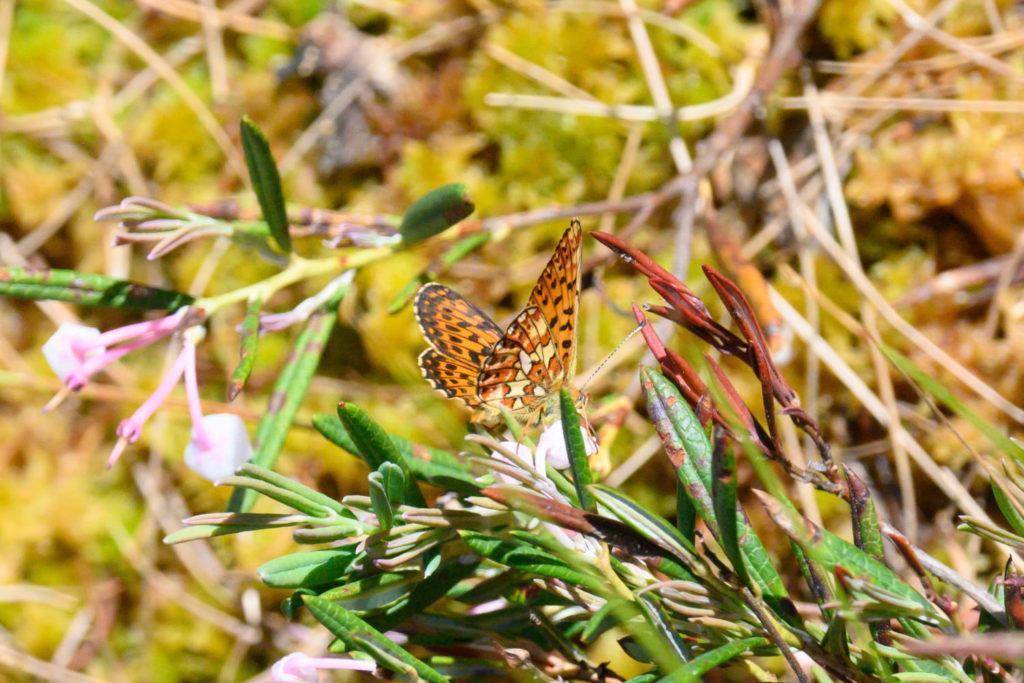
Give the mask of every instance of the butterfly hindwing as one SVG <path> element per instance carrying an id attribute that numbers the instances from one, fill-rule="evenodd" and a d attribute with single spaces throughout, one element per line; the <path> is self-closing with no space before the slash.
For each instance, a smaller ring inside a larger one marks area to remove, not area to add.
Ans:
<path id="1" fill-rule="evenodd" d="M 424 376 L 433 387 L 448 397 L 460 400 L 471 408 L 477 407 L 480 402 L 477 396 L 477 381 L 478 369 L 445 357 L 432 348 L 428 348 L 419 357 L 418 362 Z"/>
<path id="2" fill-rule="evenodd" d="M 509 325 L 503 337 L 495 346 L 478 377 L 478 396 L 483 403 L 499 402 L 512 411 L 531 405 L 544 398 L 561 383 L 565 374 L 546 321 L 538 308 L 530 306 L 518 315 Z"/>

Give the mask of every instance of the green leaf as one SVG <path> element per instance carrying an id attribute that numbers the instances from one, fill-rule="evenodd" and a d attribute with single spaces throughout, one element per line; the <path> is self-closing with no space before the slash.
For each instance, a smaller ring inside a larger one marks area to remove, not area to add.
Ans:
<path id="1" fill-rule="evenodd" d="M 449 453 L 442 450 L 414 444 L 399 436 L 389 435 L 392 442 L 403 456 L 410 469 L 417 479 L 463 495 L 475 495 L 482 488 L 461 462 Z M 366 460 L 341 420 L 336 415 L 316 414 L 312 420 L 314 427 L 327 439 L 344 450 Z"/>
<path id="2" fill-rule="evenodd" d="M 337 320 L 336 307 L 348 288 L 343 286 L 322 306 L 311 315 L 296 340 L 287 363 L 278 376 L 273 392 L 268 399 L 268 409 L 256 428 L 254 454 L 251 463 L 264 468 L 272 469 L 283 447 L 289 429 L 307 392 L 311 380 L 319 364 L 321 356 Z M 244 512 L 250 510 L 257 496 L 253 492 L 238 490 L 233 493 L 229 503 L 229 511 Z"/>
<path id="3" fill-rule="evenodd" d="M 163 543 L 170 545 L 191 541 L 266 529 L 275 528 L 271 525 L 245 526 L 241 525 L 234 525 L 228 526 L 212 524 L 185 526 L 163 537 Z"/>
<path id="4" fill-rule="evenodd" d="M 355 519 L 354 514 L 338 501 L 314 489 L 266 468 L 260 467 L 250 462 L 244 464 L 237 470 L 236 474 L 249 477 L 288 491 L 306 500 L 324 510 L 332 511 L 341 516 L 351 519 Z M 244 515 L 234 515 L 239 518 Z"/>
<path id="5" fill-rule="evenodd" d="M 676 527 L 685 538 L 692 544 L 695 540 L 696 526 L 696 510 L 690 498 L 685 491 L 684 484 L 677 476 L 676 483 Z"/>
<path id="6" fill-rule="evenodd" d="M 475 207 L 467 195 L 465 186 L 460 183 L 452 183 L 432 190 L 415 201 L 403 217 L 399 230 L 404 244 L 410 245 L 442 232 L 470 215 Z"/>
<path id="7" fill-rule="evenodd" d="M 405 458 L 388 435 L 364 410 L 353 404 L 339 403 L 337 411 L 340 419 L 355 445 L 357 451 L 372 469 L 378 469 L 387 461 L 401 468 L 406 484 L 406 498 L 411 505 L 425 507 L 425 501 Z"/>
<path id="8" fill-rule="evenodd" d="M 354 544 L 343 548 L 293 553 L 273 559 L 259 567 L 257 571 L 262 581 L 268 586 L 275 588 L 296 588 L 309 587 L 331 583 L 343 578 L 357 556 Z"/>
<path id="9" fill-rule="evenodd" d="M 529 573 L 560 579 L 574 585 L 601 595 L 607 590 L 599 579 L 570 567 L 560 559 L 546 552 L 524 544 L 498 539 L 472 531 L 461 531 L 460 535 L 469 547 L 482 556 L 500 564 Z"/>
<path id="10" fill-rule="evenodd" d="M 449 268 L 457 263 L 490 241 L 492 233 L 484 231 L 469 236 L 457 242 L 446 252 L 442 258 L 442 262 L 445 268 Z"/>
<path id="11" fill-rule="evenodd" d="M 279 247 L 286 253 L 291 251 L 291 242 L 289 232 L 289 223 L 279 174 L 268 143 L 263 133 L 247 116 L 243 116 L 240 123 L 241 140 L 253 188 L 272 237 Z"/>
<path id="12" fill-rule="evenodd" d="M 691 569 L 697 565 L 697 552 L 692 542 L 681 534 L 677 529 L 660 517 L 649 512 L 646 508 L 616 489 L 602 485 L 592 485 L 590 488 L 600 504 L 609 510 L 621 521 L 643 537 L 669 552 L 678 559 L 683 566 Z"/>
<path id="13" fill-rule="evenodd" d="M 741 584 L 745 586 L 750 586 L 750 579 L 744 562 L 739 544 L 739 518 L 742 514 L 737 501 L 737 485 L 735 475 L 736 466 L 735 457 L 731 449 L 723 440 L 717 440 L 713 453 L 713 466 L 712 495 L 714 507 L 719 524 L 720 538 L 722 546 Z"/>
<path id="14" fill-rule="evenodd" d="M 941 624 L 949 623 L 947 617 L 939 612 L 935 606 L 901 579 L 885 565 L 853 544 L 820 527 L 762 491 L 754 490 L 771 518 L 804 552 L 827 572 L 833 574 L 839 566 L 850 574 L 920 607 L 937 622 Z"/>
<path id="15" fill-rule="evenodd" d="M 445 559 L 443 569 L 435 572 L 425 579 L 420 579 L 412 592 L 394 604 L 389 606 L 383 613 L 373 617 L 374 625 L 381 630 L 386 631 L 396 626 L 409 617 L 423 615 L 430 606 L 450 593 L 459 582 L 474 575 L 481 561 L 473 556 Z"/>
<path id="16" fill-rule="evenodd" d="M 1008 437 L 1001 429 L 978 414 L 957 398 L 940 382 L 922 370 L 909 359 L 880 341 L 879 348 L 896 367 L 929 394 L 968 422 L 982 433 L 1005 454 L 1019 462 L 1024 463 L 1024 449 Z"/>
<path id="17" fill-rule="evenodd" d="M 568 388 L 562 387 L 560 394 L 560 402 L 562 430 L 569 457 L 570 466 L 573 474 L 573 481 L 581 509 L 594 511 L 596 507 L 595 501 L 588 488 L 593 482 L 580 424 L 580 420 L 571 393 Z"/>
<path id="18" fill-rule="evenodd" d="M 382 530 L 390 529 L 394 524 L 395 511 L 403 504 L 405 496 L 406 480 L 402 470 L 392 462 L 385 462 L 374 472 L 370 473 L 368 479 L 371 504 L 380 524 Z"/>
<path id="19" fill-rule="evenodd" d="M 697 513 L 718 537 L 720 530 L 711 494 L 713 474 L 712 469 L 713 448 L 701 424 L 684 398 L 673 384 L 656 370 L 646 367 L 641 369 L 641 383 L 647 403 L 648 412 L 685 491 L 689 496 Z M 779 613 L 788 596 L 784 583 L 771 561 L 771 557 L 740 509 L 736 516 L 738 541 L 748 574 L 754 579 L 769 603 Z"/>
<path id="20" fill-rule="evenodd" d="M 416 675 L 430 683 L 447 683 L 448 679 L 398 645 L 354 614 L 340 606 L 317 596 L 304 596 L 305 605 L 312 615 L 345 645 L 347 650 L 364 652 L 371 655 L 383 666 L 396 671 L 401 671 L 396 666 L 396 662 L 412 669 Z"/>
<path id="21" fill-rule="evenodd" d="M 240 335 L 240 351 L 239 362 L 232 374 L 227 389 L 227 401 L 233 401 L 242 390 L 254 366 L 259 335 L 259 317 L 263 301 L 258 298 L 249 300 Z"/>
<path id="22" fill-rule="evenodd" d="M 1024 516 L 1004 489 L 997 484 L 995 478 L 991 478 L 990 483 L 996 503 L 1005 519 L 1018 535 L 1024 536 Z"/>
<path id="23" fill-rule="evenodd" d="M 408 596 L 424 578 L 418 573 L 386 573 L 360 578 L 322 593 L 321 597 L 354 612 L 376 611 L 394 604 Z"/>
<path id="24" fill-rule="evenodd" d="M 193 302 L 194 298 L 184 293 L 156 288 L 107 276 L 62 269 L 34 269 L 15 266 L 0 267 L 0 295 L 33 300 L 51 300 L 62 301 L 78 305 L 143 310 L 164 309 L 174 311 Z"/>
<path id="25" fill-rule="evenodd" d="M 703 680 L 706 674 L 741 654 L 770 644 L 767 639 L 756 636 L 732 641 L 699 655 L 683 666 L 659 681 L 666 683 L 696 683 Z"/>

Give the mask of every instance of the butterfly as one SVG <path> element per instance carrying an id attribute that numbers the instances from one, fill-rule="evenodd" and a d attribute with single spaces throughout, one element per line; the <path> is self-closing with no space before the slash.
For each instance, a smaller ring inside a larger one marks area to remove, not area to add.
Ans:
<path id="1" fill-rule="evenodd" d="M 434 388 L 449 398 L 458 399 L 474 410 L 474 421 L 490 425 L 499 424 L 503 408 L 523 423 L 532 424 L 556 414 L 560 389 L 569 382 L 575 371 L 576 337 L 579 304 L 582 231 L 579 221 L 574 220 L 564 233 L 531 293 L 526 307 L 503 330 L 487 315 L 458 293 L 439 283 L 426 283 L 417 293 L 414 308 L 418 323 L 430 347 L 419 356 L 419 365 L 424 376 Z M 570 387 L 576 401 L 580 393 Z"/>

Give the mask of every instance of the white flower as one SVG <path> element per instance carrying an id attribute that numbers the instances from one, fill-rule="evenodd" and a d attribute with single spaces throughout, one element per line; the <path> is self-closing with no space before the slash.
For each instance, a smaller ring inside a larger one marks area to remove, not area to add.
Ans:
<path id="1" fill-rule="evenodd" d="M 64 382 L 75 370 L 79 369 L 87 358 L 101 354 L 105 351 L 102 346 L 94 346 L 101 334 L 100 330 L 83 325 L 65 322 L 61 324 L 51 337 L 46 341 L 42 348 L 43 354 L 54 373 Z"/>
<path id="2" fill-rule="evenodd" d="M 234 474 L 237 469 L 251 458 L 252 450 L 243 420 L 238 415 L 224 413 L 203 416 L 200 428 L 193 424 L 192 437 L 185 451 L 184 459 L 187 466 L 201 476 L 215 483 Z"/>
<path id="3" fill-rule="evenodd" d="M 537 471 L 543 473 L 545 461 L 549 463 L 556 469 L 565 469 L 569 467 L 569 457 L 563 432 L 561 420 L 557 420 L 546 429 L 539 438 L 535 455 Z M 583 438 L 586 455 L 590 455 L 597 452 L 597 445 L 584 428 L 580 428 Z"/>
<path id="4" fill-rule="evenodd" d="M 345 657 L 331 657 L 315 658 L 300 652 L 296 652 L 288 655 L 277 661 L 271 668 L 271 682 L 276 683 L 317 683 L 319 679 L 318 669 L 340 669 L 364 671 L 375 671 L 376 663 L 370 660 Z"/>

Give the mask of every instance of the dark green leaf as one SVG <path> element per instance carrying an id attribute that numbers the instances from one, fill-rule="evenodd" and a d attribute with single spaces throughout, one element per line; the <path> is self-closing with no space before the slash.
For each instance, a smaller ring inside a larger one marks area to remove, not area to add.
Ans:
<path id="1" fill-rule="evenodd" d="M 603 594 L 607 588 L 597 578 L 572 568 L 560 559 L 544 551 L 523 544 L 497 539 L 480 533 L 463 530 L 460 534 L 469 547 L 479 554 L 497 563 L 529 573 L 557 578 L 595 593 Z"/>
<path id="2" fill-rule="evenodd" d="M 242 324 L 240 336 L 240 351 L 239 362 L 232 374 L 227 389 L 227 401 L 233 401 L 242 390 L 254 366 L 259 335 L 259 317 L 263 301 L 255 297 L 248 302 L 246 313 Z"/>
<path id="3" fill-rule="evenodd" d="M 413 474 L 406 459 L 388 435 L 364 410 L 353 404 L 338 403 L 338 416 L 352 440 L 357 451 L 372 469 L 379 469 L 384 462 L 391 462 L 402 470 L 406 483 L 406 498 L 411 505 L 422 507 L 426 505 L 422 493 L 416 484 Z"/>
<path id="4" fill-rule="evenodd" d="M 195 299 L 187 294 L 147 286 L 106 276 L 61 269 L 34 269 L 15 266 L 0 267 L 0 295 L 33 300 L 57 300 L 79 305 L 143 310 L 162 309 L 173 311 L 192 303 Z"/>
<path id="5" fill-rule="evenodd" d="M 264 218 L 275 242 L 285 252 L 291 252 L 291 242 L 289 232 L 289 223 L 279 174 L 268 143 L 262 132 L 247 116 L 243 116 L 240 124 L 241 140 L 252 184 Z"/>
<path id="6" fill-rule="evenodd" d="M 238 475 L 250 477 L 288 491 L 304 499 L 325 510 L 329 510 L 341 516 L 351 519 L 355 518 L 354 514 L 338 501 L 318 491 L 273 471 L 259 466 L 250 462 L 242 465 L 237 471 Z"/>
<path id="7" fill-rule="evenodd" d="M 570 466 L 573 474 L 573 481 L 581 509 L 594 511 L 596 506 L 594 499 L 588 488 L 593 482 L 580 424 L 580 420 L 571 393 L 567 388 L 563 387 L 560 392 L 560 402 L 562 430 L 569 457 Z"/>
<path id="8" fill-rule="evenodd" d="M 465 186 L 459 182 L 439 187 L 422 196 L 409 208 L 403 217 L 399 230 L 404 244 L 410 245 L 442 232 L 470 215 L 475 207 L 467 195 Z"/>
<path id="9" fill-rule="evenodd" d="M 694 542 L 696 526 L 696 510 L 690 498 L 685 491 L 683 482 L 677 476 L 676 481 L 676 527 L 684 537 L 692 543 Z"/>
<path id="10" fill-rule="evenodd" d="M 325 599 L 315 596 L 304 596 L 304 601 L 311 614 L 344 644 L 348 651 L 360 651 L 371 655 L 383 666 L 397 671 L 395 661 L 410 668 L 421 678 L 431 683 L 447 683 L 448 679 L 415 657 L 351 612 Z"/>
<path id="11" fill-rule="evenodd" d="M 395 435 L 389 435 L 391 440 L 402 454 L 417 479 L 465 495 L 473 495 L 479 492 L 481 485 L 476 483 L 473 477 L 461 462 L 449 453 L 441 450 L 414 444 L 403 438 Z M 315 428 L 330 441 L 341 448 L 365 460 L 341 420 L 336 415 L 316 414 L 312 421 Z"/>
<path id="12" fill-rule="evenodd" d="M 442 261 L 445 268 L 449 268 L 454 265 L 485 244 L 491 239 L 491 232 L 478 232 L 463 239 L 452 246 L 443 256 Z"/>
<path id="13" fill-rule="evenodd" d="M 736 464 L 734 454 L 723 439 L 717 439 L 713 453 L 712 497 L 719 526 L 721 544 L 732 565 L 738 579 L 742 585 L 749 586 L 750 582 L 739 544 L 739 518 L 742 514 L 738 507 L 737 496 L 737 485 L 735 475 Z"/>

